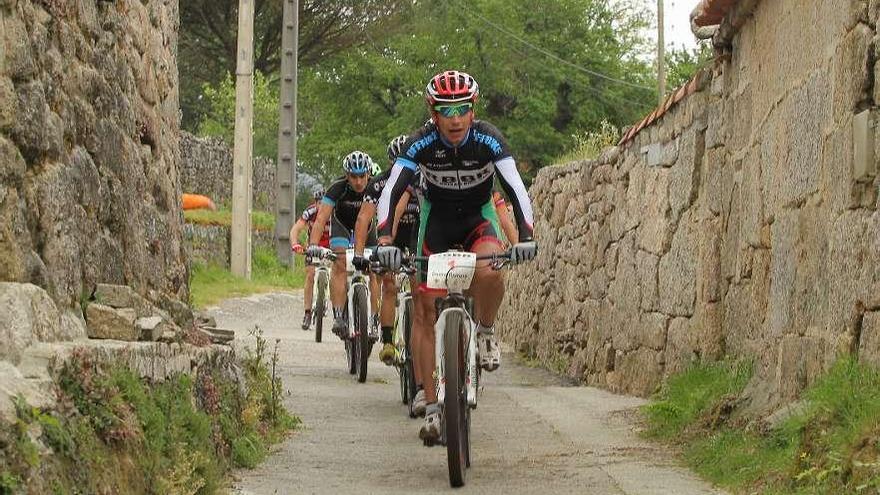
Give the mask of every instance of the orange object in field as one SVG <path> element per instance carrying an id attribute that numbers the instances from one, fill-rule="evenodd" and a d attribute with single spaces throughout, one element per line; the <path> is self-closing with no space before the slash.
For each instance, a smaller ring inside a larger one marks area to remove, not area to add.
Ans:
<path id="1" fill-rule="evenodd" d="M 202 195 L 184 193 L 182 196 L 182 204 L 184 210 L 205 209 L 216 210 L 216 207 L 212 200 L 206 196 Z"/>

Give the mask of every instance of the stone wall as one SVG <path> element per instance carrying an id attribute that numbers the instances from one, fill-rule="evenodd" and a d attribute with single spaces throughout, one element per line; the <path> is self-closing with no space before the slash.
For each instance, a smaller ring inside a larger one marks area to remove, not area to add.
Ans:
<path id="1" fill-rule="evenodd" d="M 184 235 L 190 259 L 193 263 L 208 264 L 227 267 L 230 265 L 230 230 L 229 226 L 203 225 L 187 223 L 184 227 Z M 271 231 L 253 230 L 252 235 L 252 243 L 255 248 L 260 247 L 274 252 L 275 247 Z"/>
<path id="2" fill-rule="evenodd" d="M 608 150 L 597 160 L 541 170 L 532 188 L 536 217 L 536 235 L 541 247 L 537 263 L 519 267 L 511 274 L 499 327 L 504 339 L 520 351 L 550 363 L 562 364 L 570 375 L 616 391 L 647 395 L 654 391 L 664 376 L 683 368 L 690 361 L 728 356 L 754 359 L 756 373 L 747 390 L 755 413 L 763 413 L 793 399 L 839 356 L 850 353 L 880 366 L 880 221 L 877 173 L 854 173 L 853 115 L 880 102 L 880 86 L 875 86 L 877 2 L 850 0 L 778 0 L 757 2 L 756 10 L 733 20 L 738 29 L 729 40 L 729 52 L 695 92 L 621 147 Z"/>
<path id="3" fill-rule="evenodd" d="M 99 282 L 129 285 L 144 295 L 150 290 L 187 300 L 187 273 L 182 244 L 178 161 L 179 115 L 177 57 L 178 0 L 56 1 L 0 0 L 0 281 L 31 282 L 46 289 L 60 307 L 79 308 L 79 301 Z"/>
<path id="4" fill-rule="evenodd" d="M 181 160 L 180 165 L 181 186 L 184 192 L 205 195 L 211 198 L 218 206 L 225 205 L 231 208 L 233 161 L 232 150 L 219 138 L 199 138 L 182 131 L 180 143 Z M 275 204 L 275 164 L 273 160 L 263 157 L 255 157 L 253 168 L 253 210 L 274 212 Z"/>

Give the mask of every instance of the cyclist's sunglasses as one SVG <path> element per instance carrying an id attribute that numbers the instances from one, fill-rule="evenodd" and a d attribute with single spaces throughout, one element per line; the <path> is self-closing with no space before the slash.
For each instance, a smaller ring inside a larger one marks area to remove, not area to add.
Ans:
<path id="1" fill-rule="evenodd" d="M 465 115 L 471 111 L 473 107 L 473 104 L 468 102 L 469 103 L 465 103 L 450 105 L 437 105 L 433 107 L 435 111 L 444 117 L 452 117 L 456 116 Z"/>
<path id="2" fill-rule="evenodd" d="M 369 176 L 367 172 L 360 174 L 350 173 L 350 172 L 346 175 L 350 178 L 357 179 L 365 177 Z"/>

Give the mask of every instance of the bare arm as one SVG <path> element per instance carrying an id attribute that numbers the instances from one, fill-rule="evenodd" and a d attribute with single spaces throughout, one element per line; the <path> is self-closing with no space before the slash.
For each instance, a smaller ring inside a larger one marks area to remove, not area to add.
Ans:
<path id="1" fill-rule="evenodd" d="M 393 167 L 388 181 L 382 192 L 378 207 L 378 233 L 380 245 L 388 244 L 392 241 L 393 213 L 392 208 L 396 208 L 397 203 L 411 181 L 417 166 L 413 161 L 398 157 Z"/>
<path id="2" fill-rule="evenodd" d="M 319 244 L 321 238 L 327 222 L 332 214 L 333 206 L 325 203 L 321 203 L 318 209 L 318 213 L 310 233 L 309 240 L 309 245 L 315 245 Z"/>
<path id="3" fill-rule="evenodd" d="M 392 238 L 396 237 L 398 224 L 401 218 L 405 212 L 410 198 L 410 191 L 405 191 L 401 197 L 395 209 L 395 213 L 394 218 L 392 232 Z"/>
<path id="4" fill-rule="evenodd" d="M 364 251 L 366 240 L 371 223 L 376 211 L 376 205 L 366 201 L 362 203 L 356 222 L 355 229 L 355 253 L 362 255 Z"/>
<path id="5" fill-rule="evenodd" d="M 500 224 L 509 245 L 515 244 L 518 240 L 518 231 L 511 218 L 508 210 L 505 204 L 496 207 L 497 216 L 498 216 Z"/>
<path id="6" fill-rule="evenodd" d="M 294 224 L 291 229 L 290 234 L 289 241 L 291 246 L 294 246 L 295 244 L 299 244 L 299 238 L 302 231 L 307 228 L 306 222 L 300 218 Z"/>

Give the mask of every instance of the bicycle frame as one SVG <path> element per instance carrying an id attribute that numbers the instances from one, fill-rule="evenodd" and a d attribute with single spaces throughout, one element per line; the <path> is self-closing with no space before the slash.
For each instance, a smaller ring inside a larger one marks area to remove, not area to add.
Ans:
<path id="1" fill-rule="evenodd" d="M 315 268 L 313 291 L 314 295 L 317 291 L 317 287 L 323 283 L 325 288 L 325 294 L 329 295 L 330 285 L 330 273 L 329 264 L 326 259 L 321 259 L 316 262 L 311 262 Z M 317 298 L 313 296 L 312 306 L 313 316 L 315 314 Z"/>
<path id="2" fill-rule="evenodd" d="M 349 338 L 354 337 L 353 322 L 353 287 L 360 285 L 364 286 L 367 296 L 367 315 L 372 315 L 370 292 L 369 276 L 357 269 L 348 269 L 350 258 L 353 253 L 353 249 L 349 248 L 346 254 L 347 273 L 346 290 L 347 314 L 349 334 Z M 329 289 L 330 271 L 328 267 L 328 261 L 334 261 L 339 255 L 328 249 L 324 248 L 323 253 L 320 258 L 320 264 L 316 264 L 316 282 L 318 278 L 318 270 L 322 270 L 326 275 Z"/>
<path id="3" fill-rule="evenodd" d="M 397 296 L 397 301 L 395 318 L 396 322 L 395 327 L 395 339 L 394 344 L 397 350 L 406 349 L 405 336 L 402 330 L 405 324 L 405 317 L 403 309 L 406 305 L 408 301 L 412 300 L 412 294 L 409 277 L 408 273 L 398 273 L 396 276 L 396 285 L 398 289 Z M 400 354 L 397 357 L 398 363 L 402 363 L 407 356 Z"/>
<path id="4" fill-rule="evenodd" d="M 349 338 L 354 338 L 354 306 L 353 302 L 354 288 L 357 286 L 364 286 L 366 295 L 367 313 L 368 318 L 372 317 L 373 311 L 370 290 L 370 280 L 369 275 L 350 266 L 350 260 L 354 253 L 353 249 L 349 248 L 346 253 L 347 285 L 347 314 L 348 320 Z M 365 257 L 369 258 L 370 254 L 370 250 L 365 250 Z"/>
<path id="5" fill-rule="evenodd" d="M 350 273 L 347 278 L 347 311 L 349 338 L 355 337 L 354 330 L 354 302 L 353 304 L 354 288 L 357 286 L 364 286 L 367 296 L 366 305 L 367 303 L 367 314 L 369 318 L 372 314 L 369 282 L 369 277 L 360 271 L 355 271 L 354 273 Z"/>

